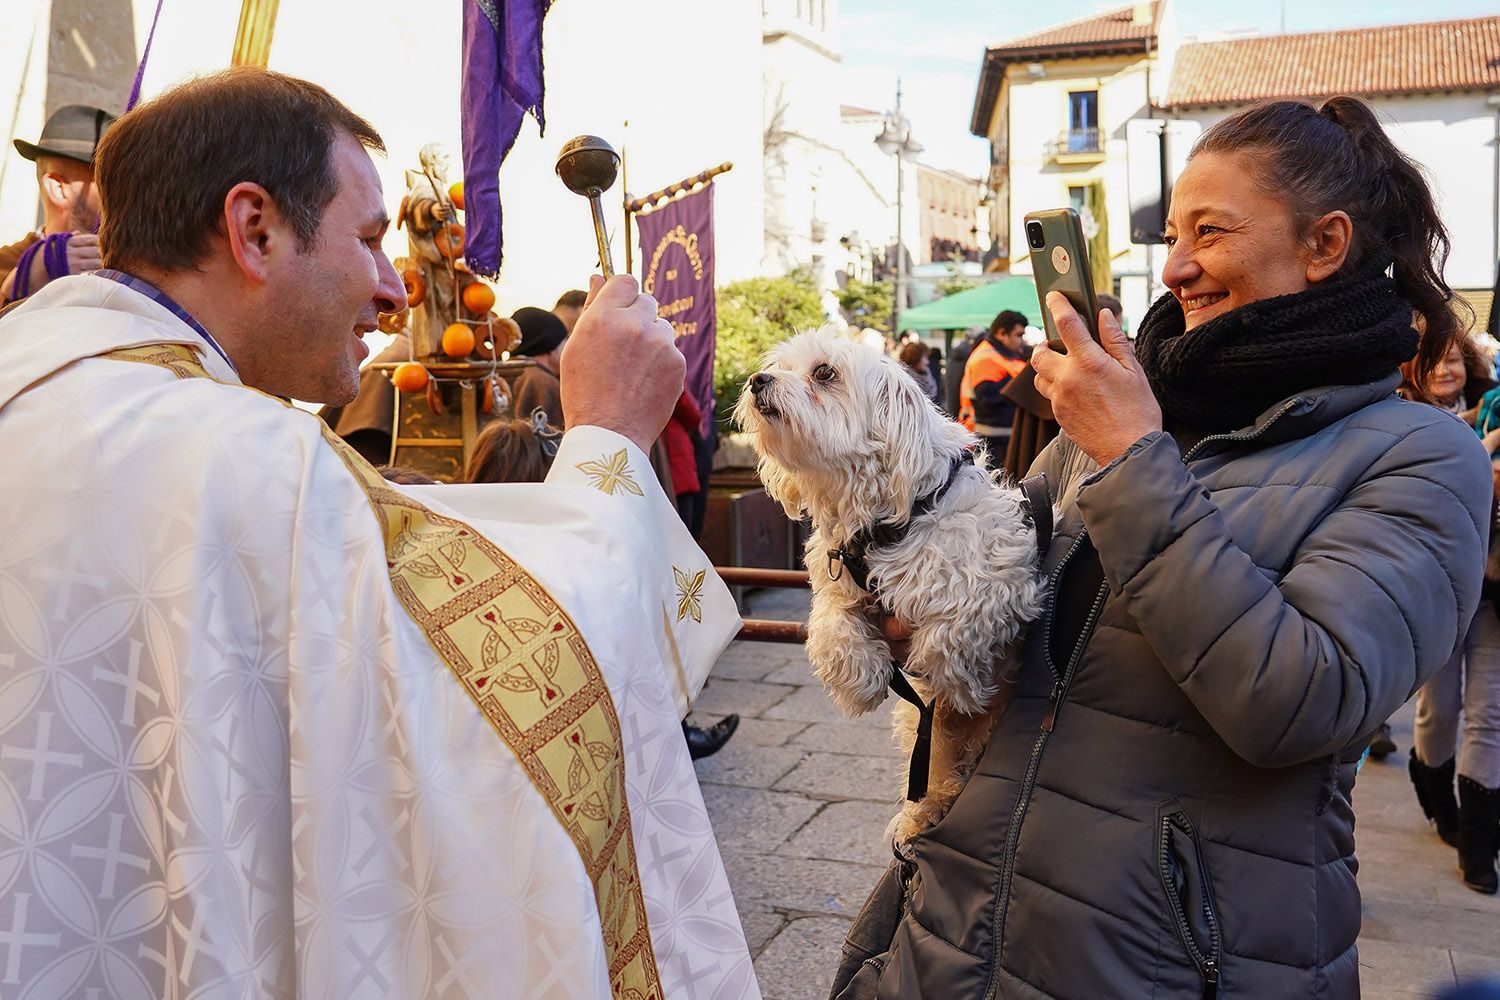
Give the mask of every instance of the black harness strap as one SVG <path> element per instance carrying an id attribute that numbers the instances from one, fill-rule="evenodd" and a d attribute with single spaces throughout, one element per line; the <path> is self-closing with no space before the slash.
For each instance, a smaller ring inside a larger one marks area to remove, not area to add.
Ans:
<path id="1" fill-rule="evenodd" d="M 931 742 L 934 708 L 932 704 L 923 702 L 897 663 L 893 660 L 889 687 L 899 697 L 916 707 L 919 713 L 919 721 L 909 763 L 907 801 L 918 802 L 926 795 L 930 766 Z"/>
<path id="2" fill-rule="evenodd" d="M 853 534 L 842 545 L 829 549 L 829 577 L 838 581 L 846 570 L 852 581 L 862 590 L 875 595 L 875 591 L 869 584 L 869 571 L 867 555 L 871 549 L 886 548 L 897 544 L 905 538 L 916 518 L 932 512 L 937 504 L 952 486 L 961 468 L 973 461 L 973 453 L 966 451 L 953 459 L 946 479 L 940 487 L 918 499 L 906 520 L 902 523 L 878 522 Z"/>
<path id="3" fill-rule="evenodd" d="M 1053 527 L 1053 511 L 1050 490 L 1045 474 L 1039 474 L 1020 482 L 1020 488 L 1023 492 L 1025 508 L 1035 530 L 1039 560 L 1044 559 L 1051 542 Z"/>

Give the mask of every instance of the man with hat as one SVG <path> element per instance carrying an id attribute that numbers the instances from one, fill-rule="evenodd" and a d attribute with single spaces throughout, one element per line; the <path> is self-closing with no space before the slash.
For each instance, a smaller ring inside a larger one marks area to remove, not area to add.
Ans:
<path id="1" fill-rule="evenodd" d="M 563 419 L 558 371 L 562 351 L 568 332 L 563 320 L 550 311 L 534 307 L 522 307 L 511 316 L 521 330 L 522 338 L 514 354 L 531 359 L 537 363 L 522 373 L 515 383 L 514 408 L 517 415 L 528 416 L 538 407 L 545 412 L 551 425 L 563 430 Z"/>
<path id="2" fill-rule="evenodd" d="M 101 109 L 82 105 L 67 105 L 50 116 L 37 143 L 16 139 L 13 144 L 22 157 L 35 163 L 45 220 L 41 232 L 29 233 L 17 243 L 0 248 L 0 299 L 7 303 L 25 298 L 53 279 L 98 269 L 101 265 L 97 234 L 100 214 L 99 200 L 94 183 L 93 162 L 96 146 L 116 116 Z"/>

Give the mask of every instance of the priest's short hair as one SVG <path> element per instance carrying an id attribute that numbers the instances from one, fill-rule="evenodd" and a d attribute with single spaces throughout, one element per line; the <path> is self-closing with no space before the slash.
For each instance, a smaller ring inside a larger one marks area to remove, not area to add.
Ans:
<path id="1" fill-rule="evenodd" d="M 242 66 L 190 81 L 134 108 L 111 127 L 100 142 L 94 163 L 103 212 L 99 238 L 104 266 L 140 273 L 173 273 L 191 268 L 208 258 L 229 190 L 244 181 L 258 184 L 271 195 L 302 249 L 314 246 L 324 211 L 338 191 L 331 151 L 340 133 L 347 133 L 369 149 L 384 152 L 384 142 L 373 126 L 315 83 L 263 69 Z"/>

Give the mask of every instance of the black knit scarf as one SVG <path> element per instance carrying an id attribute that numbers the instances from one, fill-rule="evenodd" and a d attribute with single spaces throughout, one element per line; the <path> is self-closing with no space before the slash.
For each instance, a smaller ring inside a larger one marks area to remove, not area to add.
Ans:
<path id="1" fill-rule="evenodd" d="M 1412 308 L 1381 268 L 1368 267 L 1348 277 L 1329 281 L 1301 292 L 1248 303 L 1185 333 L 1183 309 L 1171 293 L 1161 297 L 1143 318 L 1134 349 L 1166 417 L 1207 433 L 1221 433 L 1250 425 L 1263 411 L 1298 392 L 1316 387 L 1365 384 L 1389 375 L 1417 352 L 1418 334 L 1412 326 Z"/>

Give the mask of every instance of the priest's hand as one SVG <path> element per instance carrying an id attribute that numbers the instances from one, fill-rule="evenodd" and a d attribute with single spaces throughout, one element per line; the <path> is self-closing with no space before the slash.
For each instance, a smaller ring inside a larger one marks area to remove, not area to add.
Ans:
<path id="1" fill-rule="evenodd" d="M 656 299 L 640 292 L 635 278 L 625 274 L 608 279 L 592 276 L 589 297 L 563 350 L 559 371 L 563 416 L 567 428 L 588 425 L 603 427 L 626 437 L 647 453 L 670 417 L 682 390 L 686 366 L 670 324 L 659 317 Z"/>
<path id="2" fill-rule="evenodd" d="M 1109 310 L 1100 310 L 1098 321 L 1101 341 L 1095 342 L 1082 318 L 1061 293 L 1049 292 L 1045 303 L 1068 353 L 1059 353 L 1041 344 L 1032 356 L 1036 388 L 1050 400 L 1056 420 L 1073 441 L 1102 468 L 1124 454 L 1139 439 L 1162 428 L 1162 414 L 1147 379 L 1122 328 Z"/>

